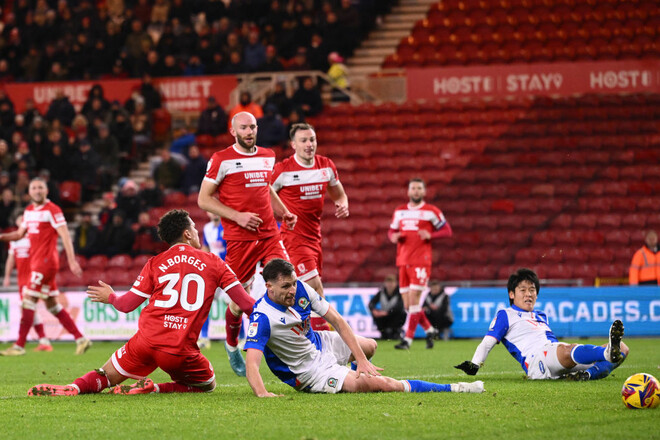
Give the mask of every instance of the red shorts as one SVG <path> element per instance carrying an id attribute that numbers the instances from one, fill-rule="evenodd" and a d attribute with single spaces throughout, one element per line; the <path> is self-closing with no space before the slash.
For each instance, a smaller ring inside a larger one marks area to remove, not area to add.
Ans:
<path id="1" fill-rule="evenodd" d="M 427 286 L 431 270 L 431 266 L 399 266 L 399 287 L 401 293 L 406 293 L 410 290 L 416 290 L 423 291 Z"/>
<path id="2" fill-rule="evenodd" d="M 46 299 L 50 297 L 54 297 L 58 295 L 59 291 L 56 284 L 56 276 L 58 268 L 52 265 L 44 266 L 38 267 L 40 266 L 32 267 L 29 281 L 24 289 L 24 293 L 31 296 Z"/>
<path id="3" fill-rule="evenodd" d="M 148 343 L 137 333 L 122 347 L 112 354 L 111 361 L 116 370 L 124 376 L 138 380 L 146 377 L 157 368 L 162 368 L 175 382 L 189 385 L 206 385 L 212 383 L 215 378 L 213 368 L 208 359 L 199 352 L 188 354 L 176 355 L 152 349 Z"/>
<path id="4" fill-rule="evenodd" d="M 262 240 L 250 241 L 227 241 L 227 252 L 225 262 L 229 265 L 236 275 L 240 282 L 244 285 L 248 284 L 254 275 L 256 270 L 256 265 L 260 262 L 264 265 L 271 260 L 275 258 L 281 258 L 290 261 L 289 256 L 279 235 L 276 235 Z"/>
<path id="5" fill-rule="evenodd" d="M 302 281 L 307 281 L 317 276 L 321 276 L 322 260 L 322 253 L 321 244 L 317 242 L 306 241 L 300 237 L 289 234 L 283 235 L 284 244 L 294 266 L 298 278 Z"/>

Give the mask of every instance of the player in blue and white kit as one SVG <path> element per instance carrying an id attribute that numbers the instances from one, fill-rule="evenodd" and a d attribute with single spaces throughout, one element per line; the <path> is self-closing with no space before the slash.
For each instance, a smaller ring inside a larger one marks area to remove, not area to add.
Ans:
<path id="1" fill-rule="evenodd" d="M 374 353 L 377 347 L 377 341 L 355 335 L 347 323 L 330 304 L 311 287 L 297 278 L 292 264 L 282 259 L 272 259 L 264 268 L 262 274 L 266 284 L 267 292 L 255 305 L 250 318 L 245 346 L 247 351 L 246 366 L 247 379 L 255 395 L 259 397 L 277 397 L 265 388 L 259 369 L 263 355 L 272 372 L 285 383 L 300 391 L 326 393 L 349 392 L 468 392 L 479 393 L 484 391 L 483 382 L 448 384 L 438 384 L 416 380 L 398 380 L 380 375 L 379 369 L 368 360 Z M 324 317 L 337 331 L 314 331 L 309 323 L 312 311 Z M 354 372 L 345 365 L 354 360 Z"/>
<path id="2" fill-rule="evenodd" d="M 210 252 L 218 256 L 224 261 L 226 256 L 226 242 L 224 238 L 224 230 L 221 223 L 221 219 L 218 215 L 208 212 L 207 214 L 210 220 L 209 222 L 204 225 L 202 236 L 202 250 Z M 203 325 L 200 333 L 200 337 L 198 341 L 198 347 L 201 349 L 207 349 L 211 347 L 211 342 L 208 333 L 210 321 L 210 315 L 209 315 Z"/>
<path id="3" fill-rule="evenodd" d="M 486 359 L 490 351 L 497 343 L 502 342 L 509 352 L 521 365 L 529 379 L 555 379 L 564 378 L 576 380 L 594 380 L 604 378 L 622 363 L 628 355 L 629 349 L 621 340 L 624 332 L 623 323 L 619 320 L 614 321 L 610 327 L 608 344 L 601 346 L 585 344 L 569 344 L 558 341 L 549 326 L 547 316 L 542 311 L 534 309 L 540 287 L 537 274 L 529 269 L 521 268 L 509 277 L 507 286 L 509 295 L 510 307 L 499 311 L 491 323 L 488 332 L 476 350 L 471 361 L 466 361 L 455 367 L 462 370 L 469 375 L 475 375 Z"/>

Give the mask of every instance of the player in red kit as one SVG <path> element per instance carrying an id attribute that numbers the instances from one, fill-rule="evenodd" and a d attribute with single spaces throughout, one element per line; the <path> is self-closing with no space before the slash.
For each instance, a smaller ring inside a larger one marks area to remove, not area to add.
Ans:
<path id="1" fill-rule="evenodd" d="M 5 264 L 5 276 L 3 282 L 4 287 L 10 286 L 10 277 L 15 265 L 17 271 L 17 279 L 18 289 L 21 301 L 23 298 L 23 288 L 28 284 L 31 274 L 29 255 L 30 243 L 29 238 L 25 237 L 19 240 L 10 242 L 9 247 L 7 260 Z M 34 351 L 52 351 L 52 346 L 45 334 L 44 326 L 38 313 L 35 313 L 33 326 L 39 338 L 39 343 Z M 22 223 L 23 216 L 19 215 L 16 220 L 16 224 L 19 228 Z"/>
<path id="2" fill-rule="evenodd" d="M 235 271 L 238 278 L 248 292 L 258 263 L 264 265 L 273 258 L 290 259 L 280 238 L 275 216 L 279 217 L 287 227 L 292 229 L 296 223 L 297 217 L 288 210 L 271 186 L 270 181 L 275 161 L 275 154 L 272 150 L 256 146 L 257 132 L 256 119 L 251 113 L 241 112 L 232 117 L 230 132 L 235 139 L 235 144 L 213 154 L 207 166 L 207 171 L 199 192 L 198 201 L 199 207 L 221 217 L 227 247 L 226 262 Z M 241 328 L 242 314 L 236 304 L 231 301 L 225 313 L 227 337 L 225 345 L 232 368 L 237 375 L 245 377 L 245 363 L 238 349 L 238 336 Z"/>
<path id="3" fill-rule="evenodd" d="M 421 324 L 427 334 L 427 348 L 433 348 L 433 339 L 437 334 L 437 330 L 432 327 L 420 304 L 422 291 L 426 288 L 430 276 L 432 263 L 431 240 L 436 238 L 451 237 L 453 231 L 441 211 L 436 207 L 425 203 L 424 198 L 427 191 L 423 179 L 416 178 L 409 180 L 408 189 L 409 203 L 395 208 L 388 236 L 393 243 L 397 244 L 397 254 L 396 263 L 399 270 L 399 286 L 408 314 L 408 327 L 404 339 L 394 348 L 401 349 L 409 349 L 412 343 L 417 324 Z"/>
<path id="4" fill-rule="evenodd" d="M 215 387 L 215 376 L 211 364 L 200 352 L 197 342 L 201 328 L 209 313 L 217 288 L 221 288 L 246 312 L 251 312 L 254 301 L 245 291 L 231 269 L 216 255 L 202 250 L 195 224 L 185 210 L 171 210 L 159 220 L 158 233 L 162 240 L 172 247 L 147 261 L 130 291 L 118 297 L 110 286 L 100 281 L 98 286 L 89 286 L 87 293 L 92 301 L 113 305 L 117 310 L 126 313 L 134 310 L 148 298 L 149 302 L 140 315 L 137 333 L 122 347 L 115 352 L 101 369 L 91 371 L 68 385 L 40 384 L 29 389 L 28 396 L 64 396 L 99 392 L 113 385 L 112 394 L 129 394 L 187 392 L 211 392 Z M 173 382 L 154 384 L 147 376 L 159 367 L 171 376 Z M 117 385 L 129 378 L 138 379 L 133 385 Z"/>
<path id="5" fill-rule="evenodd" d="M 291 145 L 294 151 L 294 155 L 275 165 L 271 180 L 273 188 L 278 194 L 284 204 L 299 218 L 295 228 L 291 229 L 284 225 L 281 229 L 281 236 L 299 279 L 310 285 L 319 295 L 323 296 L 322 273 L 321 219 L 326 191 L 336 206 L 335 216 L 342 219 L 349 217 L 348 198 L 339 179 L 336 167 L 331 159 L 317 154 L 317 137 L 313 127 L 307 123 L 293 124 L 290 133 Z M 322 318 L 318 317 L 312 320 L 315 329 L 328 328 Z"/>
<path id="6" fill-rule="evenodd" d="M 76 341 L 76 354 L 83 354 L 92 344 L 90 340 L 83 336 L 67 311 L 57 302 L 58 290 L 55 279 L 59 266 L 59 257 L 57 249 L 57 238 L 60 237 L 66 254 L 70 270 L 79 278 L 83 273 L 76 259 L 72 242 L 63 213 L 59 207 L 47 199 L 48 190 L 45 180 L 37 177 L 30 182 L 28 191 L 33 202 L 23 212 L 23 222 L 17 230 L 9 233 L 0 234 L 0 241 L 14 241 L 23 238 L 27 233 L 30 243 L 30 280 L 23 290 L 22 311 L 18 339 L 14 345 L 0 353 L 6 356 L 25 355 L 25 345 L 28 333 L 33 324 L 37 301 L 41 298 L 45 300 L 47 308 L 59 321 L 66 330 L 73 335 Z"/>

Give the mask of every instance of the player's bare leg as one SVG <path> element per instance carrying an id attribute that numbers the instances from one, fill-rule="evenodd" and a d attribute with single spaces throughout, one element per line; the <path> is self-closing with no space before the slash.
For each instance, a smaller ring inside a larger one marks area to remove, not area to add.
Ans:
<path id="1" fill-rule="evenodd" d="M 399 380 L 384 376 L 368 376 L 363 374 L 358 377 L 353 373 L 349 373 L 346 377 L 342 386 L 341 392 L 449 392 L 480 393 L 484 392 L 484 386 L 482 381 L 477 381 L 470 383 L 462 382 L 451 384 L 441 384 L 417 380 Z"/>
<path id="2" fill-rule="evenodd" d="M 88 372 L 88 373 L 74 380 L 71 384 L 65 385 L 41 384 L 31 387 L 28 391 L 28 396 L 71 396 L 81 394 L 99 393 L 105 389 L 123 382 L 127 377 L 118 372 L 109 359 L 102 368 Z"/>

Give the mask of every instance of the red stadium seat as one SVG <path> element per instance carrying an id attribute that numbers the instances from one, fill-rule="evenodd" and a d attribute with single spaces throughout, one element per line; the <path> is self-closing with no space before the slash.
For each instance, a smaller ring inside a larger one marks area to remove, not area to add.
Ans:
<path id="1" fill-rule="evenodd" d="M 132 267 L 133 260 L 131 256 L 127 254 L 119 254 L 110 258 L 107 263 L 107 268 L 122 269 L 127 269 Z"/>
<path id="2" fill-rule="evenodd" d="M 107 266 L 108 262 L 108 257 L 104 255 L 94 255 L 88 259 L 87 266 L 88 269 L 95 269 L 104 268 Z"/>
<path id="3" fill-rule="evenodd" d="M 69 180 L 59 183 L 60 198 L 63 205 L 79 205 L 81 201 L 82 187 L 80 182 Z"/>

